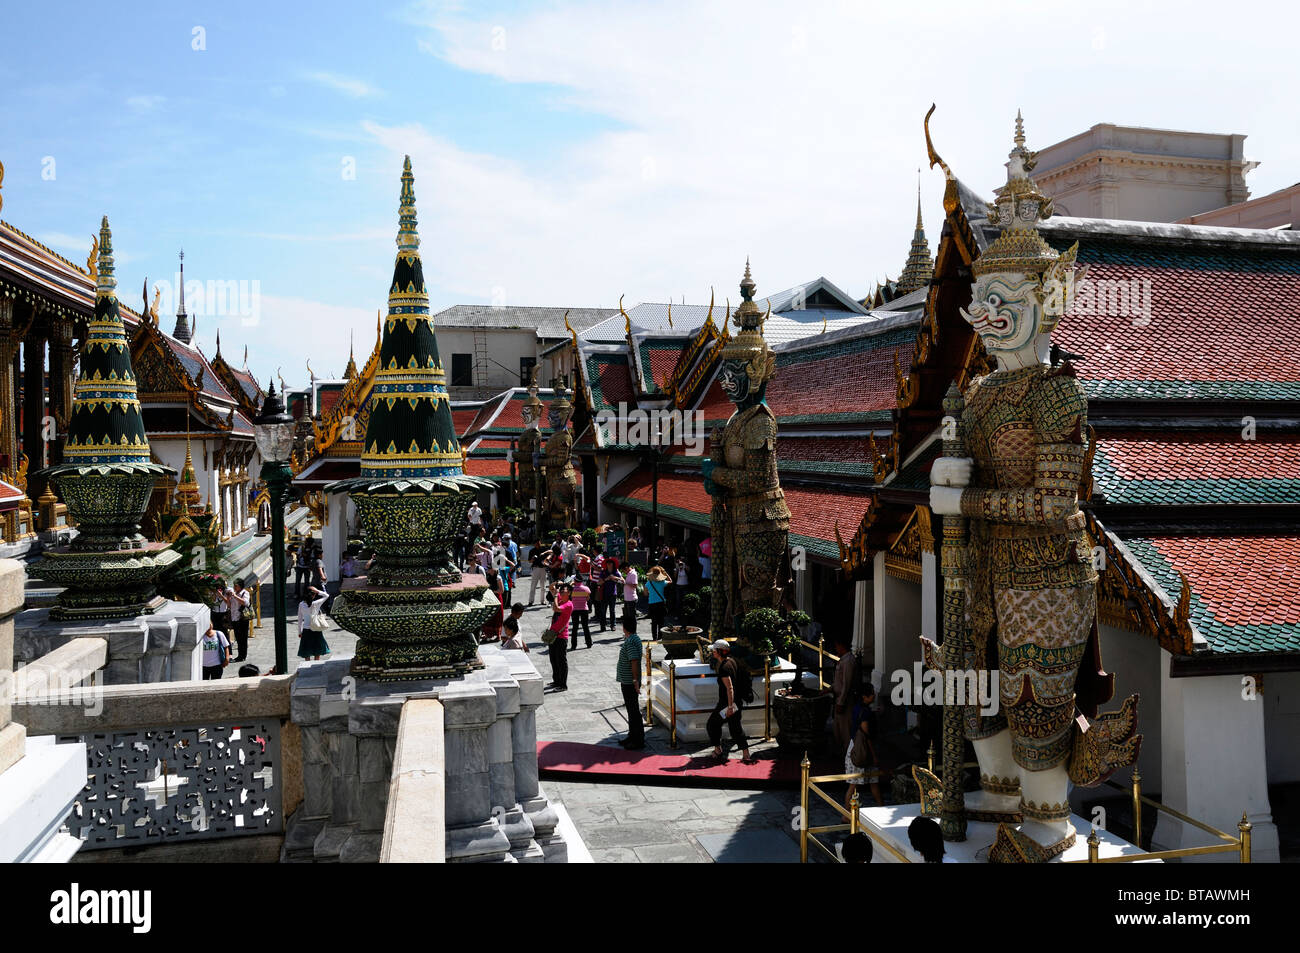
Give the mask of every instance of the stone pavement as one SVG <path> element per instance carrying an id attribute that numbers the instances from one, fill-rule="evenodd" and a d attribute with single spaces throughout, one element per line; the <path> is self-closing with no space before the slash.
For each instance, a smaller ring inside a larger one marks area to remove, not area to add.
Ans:
<path id="1" fill-rule="evenodd" d="M 565 805 L 596 862 L 798 862 L 798 790 L 751 790 L 543 780 L 547 794 Z M 615 746 L 626 736 L 627 720 L 615 672 L 622 631 L 601 633 L 593 626 L 593 647 L 570 648 L 568 692 L 547 691 L 545 703 L 536 716 L 538 741 L 566 741 Z M 540 637 L 552 618 L 549 607 L 542 605 L 527 609 L 521 626 L 534 664 L 549 684 L 551 675 L 547 649 Z M 658 724 L 646 733 L 647 751 L 690 755 L 711 750 L 711 745 L 682 742 L 677 750 L 670 748 L 667 730 Z M 830 809 L 820 805 L 811 810 L 811 825 L 837 823 Z M 751 752 L 775 747 L 775 742 L 751 741 Z M 638 622 L 638 634 L 649 639 L 649 621 L 643 617 Z"/>
<path id="2" fill-rule="evenodd" d="M 547 796 L 564 804 L 596 862 L 798 862 L 798 790 L 754 790 L 543 780 Z M 537 714 L 537 740 L 616 745 L 626 735 L 627 723 L 615 671 L 622 631 L 601 633 L 593 626 L 593 648 L 569 649 L 569 691 L 560 693 L 547 690 L 545 703 Z M 550 663 L 541 636 L 552 615 L 545 604 L 527 609 L 521 628 L 530 649 L 530 659 L 548 684 L 551 680 Z M 271 584 L 262 584 L 263 622 L 249 642 L 249 660 L 264 672 L 274 664 Z M 334 627 L 324 633 L 334 659 L 353 655 L 357 637 Z M 288 650 L 291 673 L 299 666 L 296 609 L 290 586 L 291 610 L 288 614 Z M 646 733 L 647 751 L 672 753 L 665 727 L 657 725 Z M 811 807 L 811 825 L 838 823 L 830 809 L 820 804 Z M 682 743 L 675 753 L 694 754 L 708 751 L 709 744 Z M 754 740 L 750 750 L 763 751 L 776 744 Z M 649 621 L 639 620 L 639 634 L 649 639 Z M 237 677 L 233 663 L 223 677 Z"/>

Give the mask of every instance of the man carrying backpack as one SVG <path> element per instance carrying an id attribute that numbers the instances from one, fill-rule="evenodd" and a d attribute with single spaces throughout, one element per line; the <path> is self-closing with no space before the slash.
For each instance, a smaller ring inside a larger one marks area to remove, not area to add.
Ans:
<path id="1" fill-rule="evenodd" d="M 737 661 L 730 657 L 730 645 L 724 640 L 717 640 L 712 647 L 713 653 L 718 662 L 716 672 L 718 687 L 718 703 L 705 724 L 709 739 L 714 745 L 713 756 L 718 759 L 726 761 L 721 746 L 722 723 L 726 721 L 733 744 L 743 751 L 742 763 L 754 764 L 743 730 L 742 721 L 743 703 L 753 700 L 752 680 Z"/>

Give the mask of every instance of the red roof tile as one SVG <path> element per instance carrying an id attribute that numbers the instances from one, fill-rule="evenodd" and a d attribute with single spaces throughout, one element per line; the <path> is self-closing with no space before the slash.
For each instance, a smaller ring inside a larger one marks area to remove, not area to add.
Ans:
<path id="1" fill-rule="evenodd" d="M 852 413 L 891 410 L 896 406 L 897 388 L 894 359 L 896 353 L 905 372 L 910 366 L 912 347 L 911 342 L 867 350 L 857 349 L 815 360 L 799 360 L 797 364 L 779 368 L 776 377 L 768 384 L 767 401 L 778 419 L 809 415 Z"/>
<path id="2" fill-rule="evenodd" d="M 479 414 L 479 408 L 472 408 L 468 409 L 452 409 L 453 425 L 458 437 L 462 437 L 469 433 L 471 428 Z"/>
<path id="3" fill-rule="evenodd" d="M 1255 440 L 1243 440 L 1240 430 L 1226 432 L 1194 431 L 1153 433 L 1149 431 L 1105 432 L 1099 436 L 1099 451 L 1115 470 L 1118 477 L 1125 480 L 1175 480 L 1264 478 L 1279 479 L 1300 479 L 1300 435 L 1279 436 L 1260 432 Z"/>
<path id="4" fill-rule="evenodd" d="M 1117 305 L 1095 298 L 1091 311 L 1125 310 L 1125 314 L 1081 314 L 1088 305 L 1077 300 L 1053 336 L 1062 347 L 1087 358 L 1076 365 L 1081 380 L 1222 382 L 1233 381 L 1300 382 L 1300 364 L 1288 344 L 1300 338 L 1300 274 L 1282 271 L 1160 267 L 1109 259 L 1090 262 L 1087 278 L 1091 283 L 1119 282 L 1149 293 L 1150 308 Z M 1080 260 L 1089 257 L 1089 242 L 1080 242 Z"/>
<path id="5" fill-rule="evenodd" d="M 869 507 L 870 499 L 866 494 L 849 494 L 830 489 L 787 486 L 784 490 L 787 504 L 791 512 L 791 533 L 830 543 L 835 543 L 835 528 L 837 520 L 842 534 L 848 539 L 856 529 Z M 661 507 L 674 507 L 707 517 L 711 510 L 711 497 L 705 492 L 702 475 L 661 474 L 658 481 L 658 502 Z M 609 496 L 629 498 L 649 502 L 652 497 L 652 474 L 647 470 L 637 470 L 607 492 Z"/>
<path id="6" fill-rule="evenodd" d="M 1156 536 L 1145 537 L 1175 569 L 1185 573 L 1192 588 L 1215 619 L 1226 625 L 1300 625 L 1300 536 L 1265 535 L 1232 537 L 1214 536 Z M 1176 599 L 1178 592 L 1169 592 L 1170 597 Z"/>

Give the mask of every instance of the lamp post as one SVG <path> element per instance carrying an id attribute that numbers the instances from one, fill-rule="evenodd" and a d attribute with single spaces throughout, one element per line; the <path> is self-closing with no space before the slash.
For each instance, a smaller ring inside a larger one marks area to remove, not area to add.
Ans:
<path id="1" fill-rule="evenodd" d="M 285 543 L 284 508 L 288 501 L 291 472 L 289 461 L 292 451 L 296 422 L 286 411 L 282 400 L 275 392 L 272 382 L 259 414 L 253 421 L 257 446 L 263 462 L 259 476 L 267 483 L 271 509 L 275 655 L 275 671 L 280 675 L 288 674 L 285 568 Z"/>

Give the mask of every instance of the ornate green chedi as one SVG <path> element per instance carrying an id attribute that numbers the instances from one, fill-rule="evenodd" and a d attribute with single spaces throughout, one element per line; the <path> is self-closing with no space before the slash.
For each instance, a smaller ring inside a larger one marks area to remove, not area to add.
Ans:
<path id="1" fill-rule="evenodd" d="M 384 681 L 411 680 L 459 675 L 482 666 L 477 647 L 477 631 L 498 605 L 483 576 L 462 574 L 453 561 L 452 546 L 476 491 L 492 484 L 463 474 L 463 458 L 451 415 L 444 373 L 430 316 L 419 249 L 412 170 L 407 156 L 402 175 L 397 256 L 369 410 L 359 477 L 332 484 L 326 491 L 350 494 L 377 560 L 367 576 L 346 580 L 330 614 L 340 626 L 360 636 L 351 670 L 355 676 Z"/>
<path id="2" fill-rule="evenodd" d="M 65 588 L 51 614 L 52 619 L 118 618 L 151 612 L 161 604 L 153 583 L 180 555 L 163 543 L 149 543 L 140 532 L 140 524 L 159 475 L 175 475 L 174 469 L 153 462 L 144 426 L 127 339 L 116 296 L 111 232 L 105 215 L 101 225 L 97 262 L 95 310 L 89 321 L 80 356 L 80 369 L 63 449 L 63 463 L 41 471 L 57 487 L 80 533 L 70 546 L 48 550 L 31 568 L 32 575 Z"/>

